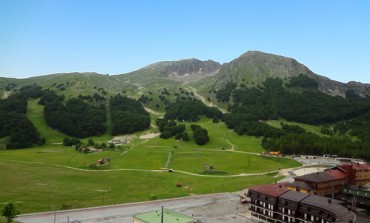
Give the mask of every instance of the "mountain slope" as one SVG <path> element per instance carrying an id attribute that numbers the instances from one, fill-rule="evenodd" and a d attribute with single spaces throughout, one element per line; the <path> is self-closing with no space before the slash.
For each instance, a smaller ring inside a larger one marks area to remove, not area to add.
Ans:
<path id="1" fill-rule="evenodd" d="M 221 66 L 218 62 L 210 61 L 212 60 L 204 61 L 199 60 L 194 58 L 192 59 L 186 59 L 178 61 L 168 61 L 155 63 L 145 67 L 133 72 L 127 74 L 117 75 L 118 78 L 123 81 L 128 81 L 132 83 L 140 84 L 144 87 L 152 87 L 156 85 L 160 85 L 164 82 L 169 84 L 173 84 L 178 82 L 183 83 L 195 82 L 202 79 L 212 76 L 218 73 L 218 71 Z"/>
<path id="2" fill-rule="evenodd" d="M 318 90 L 326 94 L 344 96 L 348 90 L 353 90 L 355 94 L 363 97 L 370 95 L 370 85 L 357 82 L 349 82 L 347 84 L 332 80 L 326 77 L 318 75 L 313 72 L 308 68 L 294 59 L 277 55 L 265 53 L 257 51 L 250 51 L 246 53 L 228 63 L 223 64 L 220 69 L 218 74 L 206 80 L 201 80 L 197 83 L 193 83 L 194 88 L 195 86 L 204 96 L 207 92 L 219 89 L 225 86 L 227 83 L 232 82 L 236 83 L 237 85 L 244 84 L 248 86 L 256 86 L 262 83 L 268 78 L 279 78 L 286 82 L 291 78 L 302 74 L 306 75 L 315 80 L 319 83 Z"/>
<path id="3" fill-rule="evenodd" d="M 68 97 L 76 97 L 80 94 L 85 95 L 93 94 L 99 92 L 103 92 L 114 94 L 118 93 L 122 93 L 122 91 L 135 92 L 138 88 L 133 84 L 122 81 L 116 76 L 112 76 L 95 73 L 62 73 L 58 74 L 54 74 L 34 77 L 24 79 L 6 78 L 0 78 L 0 92 L 2 97 L 9 95 L 9 91 L 5 91 L 8 85 L 8 90 L 18 89 L 22 87 L 27 85 L 31 85 L 35 84 L 40 86 L 45 89 L 50 89 L 58 93 L 61 93 Z"/>
<path id="4" fill-rule="evenodd" d="M 35 84 L 39 85 L 46 89 L 51 89 L 64 94 L 68 97 L 78 96 L 80 94 L 93 94 L 99 91 L 109 95 L 120 93 L 127 93 L 126 95 L 133 97 L 138 97 L 142 94 L 149 91 L 153 92 L 165 88 L 172 92 L 182 85 L 190 85 L 196 89 L 199 94 L 206 98 L 212 98 L 210 92 L 220 89 L 230 82 L 235 82 L 239 87 L 242 83 L 248 86 L 256 86 L 260 84 L 270 77 L 283 79 L 287 83 L 291 77 L 295 77 L 301 74 L 305 74 L 319 82 L 319 91 L 332 95 L 344 96 L 348 90 L 352 90 L 354 94 L 364 97 L 370 95 L 370 85 L 357 82 L 342 83 L 316 74 L 302 64 L 291 58 L 255 51 L 249 51 L 228 63 L 222 64 L 211 60 L 203 61 L 196 59 L 186 59 L 178 61 L 167 61 L 155 63 L 135 71 L 126 74 L 114 75 L 105 75 L 94 73 L 66 73 L 41 76 L 23 79 L 5 78 L 0 77 L 0 97 L 3 98 L 7 97 L 12 89 L 21 87 L 26 85 Z"/>

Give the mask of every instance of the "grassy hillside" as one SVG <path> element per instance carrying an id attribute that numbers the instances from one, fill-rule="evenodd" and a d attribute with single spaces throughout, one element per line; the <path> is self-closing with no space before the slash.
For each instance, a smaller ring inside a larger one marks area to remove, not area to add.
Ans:
<path id="1" fill-rule="evenodd" d="M 60 132 L 56 130 L 52 129 L 47 125 L 43 116 L 43 110 L 44 106 L 38 104 L 39 99 L 28 100 L 27 111 L 27 118 L 36 126 L 38 131 L 41 135 L 41 136 L 45 138 L 47 144 L 49 144 L 62 143 L 64 138 L 67 136 Z"/>
<path id="2" fill-rule="evenodd" d="M 284 158 L 277 158 L 258 156 L 263 150 L 260 146 L 260 138 L 239 136 L 232 131 L 227 130 L 223 123 L 215 123 L 205 118 L 196 123 L 209 130 L 210 142 L 205 146 L 198 146 L 193 141 L 186 143 L 173 138 L 166 140 L 158 138 L 139 138 L 155 130 L 149 130 L 126 136 L 130 138 L 130 143 L 117 150 L 86 154 L 77 152 L 73 148 L 55 144 L 60 142 L 65 136 L 48 127 L 42 117 L 42 106 L 38 105 L 36 99 L 28 102 L 28 117 L 37 127 L 39 132 L 45 137 L 47 142 L 45 146 L 22 150 L 0 150 L 0 177 L 7 180 L 6 184 L 0 184 L 1 195 L 0 200 L 4 202 L 14 202 L 22 213 L 87 207 L 147 200 L 229 191 L 236 191 L 251 185 L 273 182 L 279 178 L 273 178 L 279 169 L 299 166 L 300 164 L 293 160 Z M 95 166 L 96 160 L 106 157 L 113 159 L 110 166 Z M 95 142 L 104 142 L 109 139 L 109 135 L 93 138 Z M 167 164 L 167 168 L 175 169 L 172 174 L 162 168 Z M 211 165 L 216 172 L 211 175 L 207 170 Z M 249 176 L 244 174 L 261 173 L 257 176 Z M 183 187 L 176 187 L 176 183 L 181 183 Z M 184 123 L 188 126 L 193 123 Z"/>
<path id="3" fill-rule="evenodd" d="M 138 88 L 135 84 L 129 82 L 121 79 L 116 76 L 112 76 L 94 73 L 63 73 L 61 74 L 56 74 L 33 77 L 24 79 L 4 78 L 0 78 L 0 93 L 1 91 L 3 96 L 5 92 L 5 87 L 9 84 L 14 84 L 14 89 L 12 91 L 16 90 L 23 86 L 36 84 L 40 86 L 44 89 L 50 89 L 60 94 L 64 94 L 67 98 L 76 97 L 81 94 L 84 95 L 88 95 L 96 93 L 100 93 L 100 94 L 104 91 L 106 96 L 119 93 L 128 92 L 129 95 L 133 94 L 134 95 Z"/>
<path id="4" fill-rule="evenodd" d="M 320 126 L 311 125 L 302 123 L 287 121 L 283 119 L 278 119 L 280 120 L 271 120 L 264 122 L 276 128 L 282 128 L 281 123 L 283 124 L 290 125 L 296 125 L 303 128 L 304 129 L 308 132 L 310 132 L 320 136 L 326 136 L 320 132 L 321 128 Z"/>

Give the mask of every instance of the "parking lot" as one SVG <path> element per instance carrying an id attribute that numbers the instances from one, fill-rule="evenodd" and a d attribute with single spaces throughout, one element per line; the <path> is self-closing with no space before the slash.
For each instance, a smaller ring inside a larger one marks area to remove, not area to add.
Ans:
<path id="1" fill-rule="evenodd" d="M 244 191 L 234 193 L 226 193 L 186 197 L 157 201 L 153 201 L 111 206 L 76 210 L 53 212 L 41 213 L 37 214 L 23 215 L 17 218 L 18 221 L 28 223 L 38 223 L 42 222 L 49 223 L 99 223 L 132 223 L 133 219 L 132 216 L 149 211 L 159 210 L 162 206 L 169 209 L 183 213 L 201 220 L 201 222 L 224 223 L 226 222 L 231 223 L 253 222 L 250 218 L 250 214 L 247 204 L 240 204 L 239 195 L 243 195 Z"/>

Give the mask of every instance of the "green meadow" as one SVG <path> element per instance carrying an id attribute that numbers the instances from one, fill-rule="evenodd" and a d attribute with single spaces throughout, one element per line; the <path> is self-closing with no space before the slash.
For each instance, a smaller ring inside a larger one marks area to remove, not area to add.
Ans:
<path id="1" fill-rule="evenodd" d="M 172 138 L 165 140 L 158 137 L 141 139 L 140 136 L 159 131 L 154 127 L 149 130 L 130 135 L 130 142 L 118 149 L 86 154 L 75 151 L 73 147 L 66 147 L 61 144 L 65 135 L 51 129 L 47 126 L 43 118 L 42 111 L 43 107 L 34 100 L 29 102 L 28 109 L 28 117 L 37 127 L 41 135 L 46 138 L 46 144 L 40 147 L 16 150 L 0 150 L 0 178 L 5 179 L 0 186 L 0 208 L 8 202 L 13 202 L 24 213 L 79 208 L 169 198 L 201 194 L 237 191 L 252 185 L 270 183 L 280 179 L 276 174 L 279 169 L 296 167 L 301 165 L 292 159 L 260 156 L 264 149 L 260 146 L 261 139 L 253 137 L 241 136 L 227 129 L 224 123 L 213 123 L 210 119 L 202 118 L 197 124 L 208 130 L 210 138 L 210 142 L 204 146 L 196 145 L 192 139 L 188 142 L 179 141 Z M 110 165 L 96 166 L 95 161 L 105 157 L 113 159 Z M 113 137 L 107 134 L 100 137 L 91 137 L 96 142 L 105 142 Z M 187 127 L 187 131 L 191 134 L 190 125 L 196 123 L 184 123 Z M 167 170 L 173 168 L 173 173 Z M 87 143 L 88 138 L 82 140 Z"/>
<path id="2" fill-rule="evenodd" d="M 280 119 L 276 120 L 270 120 L 265 122 L 273 127 L 278 128 L 282 128 L 281 123 L 288 125 L 296 125 L 304 129 L 308 132 L 310 132 L 320 136 L 325 136 L 324 134 L 320 132 L 321 128 L 320 126 L 316 126 L 302 123 L 287 121 L 283 119 Z"/>

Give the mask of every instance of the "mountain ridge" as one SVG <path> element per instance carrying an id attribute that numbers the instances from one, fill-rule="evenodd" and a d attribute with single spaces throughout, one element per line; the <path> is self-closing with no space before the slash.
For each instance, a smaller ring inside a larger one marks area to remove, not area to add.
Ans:
<path id="1" fill-rule="evenodd" d="M 51 87 L 54 83 L 60 84 L 65 83 L 73 84 L 74 90 L 84 92 L 82 85 L 91 85 L 90 87 L 107 89 L 113 93 L 118 93 L 124 91 L 136 91 L 139 89 L 162 88 L 166 86 L 182 84 L 189 84 L 198 89 L 204 96 L 211 86 L 218 88 L 222 88 L 227 82 L 234 82 L 238 84 L 244 84 L 248 86 L 256 86 L 261 83 L 267 78 L 278 78 L 283 79 L 286 83 L 291 78 L 300 74 L 304 74 L 314 79 L 319 82 L 319 91 L 331 95 L 344 97 L 347 91 L 351 90 L 357 95 L 363 97 L 370 96 L 370 84 L 365 84 L 360 82 L 352 81 L 345 83 L 339 82 L 313 72 L 306 66 L 300 63 L 293 58 L 257 51 L 248 51 L 230 62 L 222 64 L 212 60 L 201 60 L 194 58 L 186 59 L 175 61 L 163 61 L 151 64 L 132 72 L 114 75 L 100 74 L 93 72 L 88 72 L 80 73 L 76 72 L 68 73 L 61 73 L 31 77 L 21 79 L 0 77 L 0 91 L 1 95 L 5 93 L 8 84 L 15 84 L 19 87 L 31 84 L 37 84 L 47 88 Z"/>

